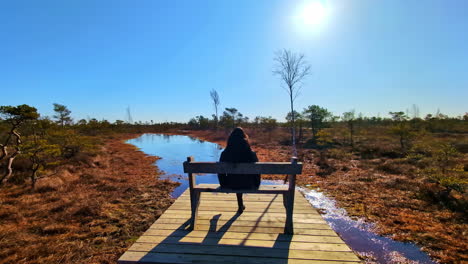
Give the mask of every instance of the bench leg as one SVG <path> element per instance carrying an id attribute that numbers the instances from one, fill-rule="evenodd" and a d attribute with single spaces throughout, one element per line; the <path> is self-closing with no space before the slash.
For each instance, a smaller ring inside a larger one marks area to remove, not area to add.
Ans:
<path id="1" fill-rule="evenodd" d="M 287 200 L 288 196 L 287 198 L 287 193 L 283 193 L 283 204 L 287 212 Z"/>
<path id="2" fill-rule="evenodd" d="M 200 192 L 195 190 L 194 189 L 192 194 L 191 192 L 191 215 L 190 228 L 191 230 L 195 230 L 197 221 L 197 213 L 200 200 Z"/>
<path id="3" fill-rule="evenodd" d="M 242 213 L 244 211 L 245 207 L 243 203 L 243 194 L 241 193 L 236 193 L 238 204 L 238 213 Z"/>
<path id="4" fill-rule="evenodd" d="M 285 234 L 289 234 L 292 235 L 293 233 L 293 215 L 294 195 L 293 197 L 294 193 L 292 195 L 289 193 L 284 193 L 283 196 L 283 201 L 286 211 L 286 221 L 284 231 Z"/>

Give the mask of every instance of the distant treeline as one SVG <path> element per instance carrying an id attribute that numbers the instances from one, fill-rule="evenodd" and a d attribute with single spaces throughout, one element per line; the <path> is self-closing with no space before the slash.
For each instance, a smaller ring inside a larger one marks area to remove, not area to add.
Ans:
<path id="1" fill-rule="evenodd" d="M 47 176 L 59 165 L 74 162 L 84 162 L 99 151 L 99 146 L 102 136 L 110 136 L 116 133 L 157 133 L 181 130 L 204 130 L 208 129 L 228 131 L 234 127 L 240 126 L 269 134 L 265 139 L 271 140 L 271 133 L 279 128 L 288 132 L 292 125 L 291 112 L 286 115 L 286 122 L 278 122 L 275 118 L 258 116 L 252 119 L 243 115 L 235 108 L 226 108 L 219 118 L 215 115 L 210 118 L 202 116 L 197 116 L 191 119 L 187 123 L 167 122 L 162 123 L 146 122 L 137 122 L 131 123 L 120 120 L 110 122 L 106 120 L 88 119 L 73 121 L 71 112 L 66 106 L 58 104 L 52 105 L 55 113 L 52 117 L 41 117 L 36 108 L 24 104 L 16 106 L 0 106 L 0 185 L 7 181 L 16 182 L 24 182 L 28 177 L 33 187 L 38 178 Z M 386 133 L 398 139 L 402 153 L 407 153 L 412 146 L 413 139 L 425 131 L 431 133 L 468 133 L 468 113 L 461 117 L 449 117 L 440 113 L 433 115 L 427 115 L 424 119 L 416 117 L 411 118 L 404 112 L 390 112 L 390 118 L 366 117 L 352 111 L 344 113 L 340 116 L 335 116 L 325 108 L 315 105 L 310 105 L 302 113 L 294 112 L 295 120 L 294 125 L 298 134 L 298 142 L 305 142 L 310 146 L 323 146 L 333 142 L 348 145 L 355 149 L 355 142 L 362 138 L 363 131 L 383 128 Z M 288 144 L 287 139 L 282 142 Z"/>
<path id="2" fill-rule="evenodd" d="M 390 126 L 402 122 L 410 124 L 414 127 L 423 128 L 431 132 L 464 133 L 468 133 L 468 112 L 463 116 L 453 117 L 440 113 L 426 115 L 423 119 L 417 116 L 410 117 L 410 115 L 402 111 L 390 112 L 388 117 L 368 117 L 361 114 L 357 114 L 354 110 L 346 112 L 339 116 L 332 114 L 328 109 L 315 105 L 311 105 L 303 110 L 301 113 L 294 111 L 295 123 L 296 128 L 310 128 L 315 136 L 320 129 L 343 124 L 350 126 L 360 126 L 364 127 L 373 126 Z M 273 129 L 277 127 L 291 127 L 292 114 L 290 112 L 285 116 L 286 122 L 281 122 L 270 116 L 257 116 L 252 119 L 242 114 L 235 108 L 226 108 L 219 118 L 213 114 L 211 118 L 200 115 L 190 119 L 187 124 L 189 129 L 201 129 L 199 130 L 222 128 L 230 129 L 237 126 L 256 128 Z"/>

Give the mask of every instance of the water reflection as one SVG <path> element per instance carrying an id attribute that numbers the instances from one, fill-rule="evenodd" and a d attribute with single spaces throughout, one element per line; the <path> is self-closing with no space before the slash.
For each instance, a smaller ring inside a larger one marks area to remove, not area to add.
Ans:
<path id="1" fill-rule="evenodd" d="M 188 187 L 188 182 L 187 175 L 184 174 L 182 164 L 188 156 L 193 156 L 196 161 L 218 161 L 223 148 L 217 144 L 200 140 L 193 137 L 177 135 L 153 134 L 145 134 L 137 138 L 126 141 L 136 146 L 149 155 L 157 156 L 161 158 L 156 163 L 158 167 L 164 173 L 159 178 L 166 179 L 170 179 L 181 183 L 182 184 L 173 191 L 172 196 L 176 198 L 182 194 Z M 219 184 L 217 175 L 211 174 L 204 174 L 202 175 L 197 175 L 197 183 L 214 183 Z M 261 184 L 272 184 L 272 182 L 266 181 Z"/>
<path id="2" fill-rule="evenodd" d="M 161 158 L 157 162 L 157 166 L 164 174 L 159 178 L 167 178 L 182 183 L 172 193 L 172 197 L 179 197 L 188 187 L 188 182 L 186 176 L 183 172 L 182 164 L 188 156 L 193 156 L 195 160 L 204 161 L 217 161 L 222 150 L 217 144 L 196 140 L 198 139 L 186 136 L 158 134 L 145 134 L 140 137 L 127 141 L 127 142 L 136 146 L 149 155 L 157 156 Z M 197 183 L 218 183 L 217 176 L 212 174 L 206 174 L 202 176 L 197 176 Z"/>

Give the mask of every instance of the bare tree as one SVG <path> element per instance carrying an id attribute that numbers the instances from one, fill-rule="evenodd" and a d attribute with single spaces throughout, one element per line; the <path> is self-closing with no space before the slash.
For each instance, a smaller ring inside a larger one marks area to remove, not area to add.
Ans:
<path id="1" fill-rule="evenodd" d="M 210 95 L 213 101 L 213 103 L 215 110 L 216 116 L 215 114 L 215 119 L 216 129 L 218 129 L 218 122 L 219 118 L 218 113 L 218 107 L 220 103 L 219 95 L 218 95 L 217 91 L 213 89 L 214 90 L 210 91 Z"/>
<path id="2" fill-rule="evenodd" d="M 345 111 L 343 114 L 342 119 L 347 125 L 349 130 L 350 136 L 350 143 L 352 148 L 354 148 L 354 143 L 355 125 L 356 118 L 355 115 L 355 111 L 354 109 L 346 113 Z"/>
<path id="3" fill-rule="evenodd" d="M 413 119 L 420 118 L 420 112 L 419 107 L 415 104 L 413 104 L 412 107 L 412 117 Z"/>
<path id="4" fill-rule="evenodd" d="M 293 155 L 297 156 L 296 142 L 295 127 L 295 120 L 294 101 L 298 95 L 301 87 L 301 83 L 310 73 L 310 65 L 306 62 L 304 54 L 299 54 L 293 53 L 290 51 L 285 49 L 276 53 L 274 60 L 277 64 L 272 74 L 279 75 L 285 86 L 282 87 L 286 89 L 289 96 L 291 111 L 291 125 L 292 141 Z"/>

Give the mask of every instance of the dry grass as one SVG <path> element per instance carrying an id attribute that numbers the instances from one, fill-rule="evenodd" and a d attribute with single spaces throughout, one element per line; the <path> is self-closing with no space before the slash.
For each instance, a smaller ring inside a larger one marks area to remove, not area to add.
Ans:
<path id="1" fill-rule="evenodd" d="M 40 180 L 35 191 L 30 190 L 28 186 L 4 186 L 0 193 L 0 263 L 115 263 L 118 258 L 163 212 L 174 201 L 170 197 L 170 193 L 177 184 L 166 180 L 157 180 L 158 170 L 153 164 L 156 158 L 147 156 L 130 145 L 123 143 L 124 139 L 136 135 L 128 135 L 123 137 L 106 139 L 100 155 L 90 160 L 86 159 L 82 162 L 64 167 L 58 175 Z"/>

